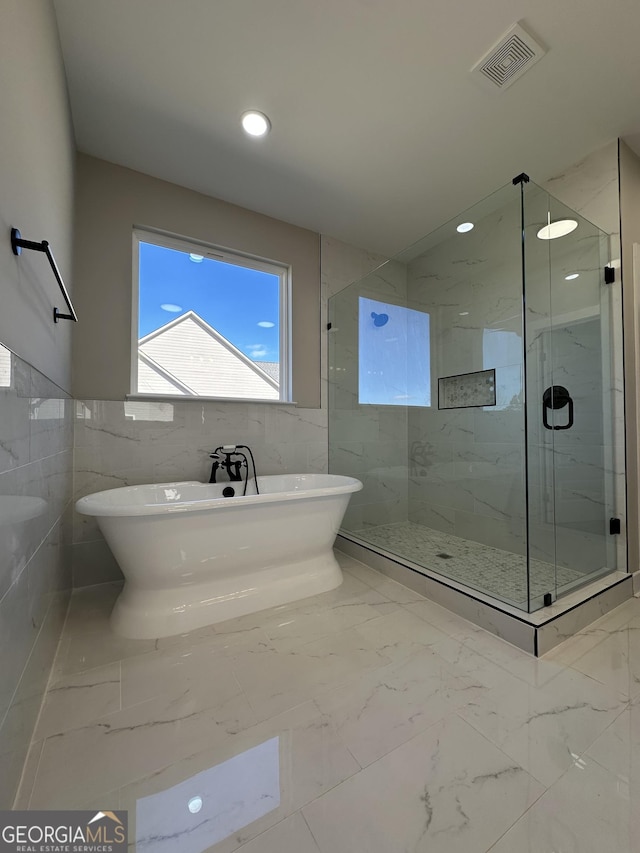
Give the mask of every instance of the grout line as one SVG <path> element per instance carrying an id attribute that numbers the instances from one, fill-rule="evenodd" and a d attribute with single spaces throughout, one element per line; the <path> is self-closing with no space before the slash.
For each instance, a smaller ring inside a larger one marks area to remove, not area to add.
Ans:
<path id="1" fill-rule="evenodd" d="M 34 772 L 28 799 L 27 804 L 27 809 L 31 809 L 31 803 L 37 780 L 44 751 L 45 739 L 42 739 L 37 763 Z M 20 791 L 20 785 L 18 788 L 18 794 Z M 24 768 L 23 770 L 23 778 L 24 776 Z M 21 777 L 21 785 L 23 780 Z"/>
<path id="2" fill-rule="evenodd" d="M 491 853 L 491 851 L 495 849 L 498 844 L 511 830 L 517 824 L 534 808 L 542 798 L 553 786 L 550 786 L 543 791 L 531 804 L 496 840 L 486 852 L 487 853 Z M 562 775 L 556 782 L 560 780 L 565 774 Z"/>
<path id="3" fill-rule="evenodd" d="M 33 743 L 33 738 L 34 734 L 37 730 L 54 669 L 55 663 L 61 643 L 65 625 L 68 617 L 71 597 L 69 593 L 67 603 L 67 607 L 64 620 L 61 628 L 46 683 L 42 695 L 39 709 L 30 738 L 20 778 L 14 799 L 14 803 L 19 793 L 24 777 L 26 766 L 26 761 Z M 21 675 L 7 710 L 8 714 L 32 655 L 45 624 L 48 616 L 53 606 L 53 598 L 46 613 L 37 636 L 33 644 Z M 34 786 L 35 784 L 36 774 L 34 774 Z M 38 767 L 40 763 L 39 758 Z"/>
<path id="4" fill-rule="evenodd" d="M 21 682 L 48 616 L 54 600 L 51 600 L 42 620 L 40 627 L 32 644 L 28 655 L 13 692 L 5 713 L 0 720 L 0 730 L 12 706 Z M 35 555 L 40 549 L 53 529 L 61 519 L 60 517 L 53 526 L 47 535 L 42 541 L 28 562 L 0 601 L 0 606 L 27 569 Z M 54 661 L 67 617 L 71 594 L 71 588 L 69 588 L 69 599 L 62 628 L 56 646 L 56 651 L 53 659 Z M 48 686 L 50 676 L 47 680 Z M 27 596 L 27 605 L 28 603 L 28 594 Z"/>
<path id="5" fill-rule="evenodd" d="M 39 741 L 32 741 L 29 746 L 19 782 L 16 791 L 15 797 L 12 806 L 12 810 L 16 810 L 16 804 L 23 793 L 25 794 L 28 792 L 22 790 L 25 782 L 25 778 L 26 768 L 31 751 L 36 743 L 40 743 L 38 758 L 33 773 L 29 793 L 25 798 L 26 802 L 23 804 L 25 809 L 29 809 L 37 775 L 40 765 L 44 744 L 44 738 Z"/>
<path id="6" fill-rule="evenodd" d="M 28 568 L 34 558 L 45 544 L 57 525 L 64 521 L 64 516 L 73 500 L 71 498 L 68 503 L 64 506 L 60 514 L 53 523 L 34 550 L 31 556 L 20 572 L 8 588 L 0 599 L 0 607 L 9 594 L 18 583 L 23 574 Z"/>
<path id="7" fill-rule="evenodd" d="M 575 766 L 575 762 L 572 762 L 568 768 L 550 785 L 545 788 L 545 790 L 501 836 L 489 849 L 486 853 L 491 853 L 500 841 L 540 800 L 545 795 L 555 787 Z M 605 732 L 609 730 L 624 712 L 630 708 L 631 704 L 629 701 L 626 705 L 595 739 L 580 753 L 579 757 L 582 758 L 591 747 Z M 615 772 L 610 770 L 589 755 L 589 760 L 594 762 L 607 773 L 613 776 L 617 775 Z"/>
<path id="8" fill-rule="evenodd" d="M 318 840 L 315 836 L 308 822 L 303 810 L 307 805 L 311 805 L 308 803 L 299 810 L 299 812 L 309 832 L 319 851 L 320 851 L 320 845 Z M 311 803 L 312 803 L 316 800 L 312 800 Z"/>
<path id="9" fill-rule="evenodd" d="M 548 785 L 537 777 L 531 771 L 526 768 L 516 759 L 508 753 L 498 744 L 494 741 L 486 734 L 459 713 L 463 706 L 459 706 L 454 712 L 460 721 L 476 733 L 494 749 L 498 750 L 507 759 L 519 768 L 543 788 L 543 794 L 556 783 L 570 768 L 573 764 L 569 765 L 554 782 Z"/>

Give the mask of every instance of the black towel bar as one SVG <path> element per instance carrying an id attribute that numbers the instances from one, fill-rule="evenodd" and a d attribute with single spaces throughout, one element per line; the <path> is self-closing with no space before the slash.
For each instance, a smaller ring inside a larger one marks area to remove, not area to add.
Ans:
<path id="1" fill-rule="evenodd" d="M 11 244 L 14 255 L 20 255 L 23 248 L 38 251 L 44 253 L 48 259 L 67 306 L 69 313 L 67 314 L 60 313 L 57 307 L 54 307 L 53 312 L 54 322 L 57 323 L 59 319 L 64 319 L 78 322 L 78 318 L 53 255 L 50 249 L 48 241 L 35 242 L 23 239 L 20 232 L 17 228 L 11 228 Z"/>

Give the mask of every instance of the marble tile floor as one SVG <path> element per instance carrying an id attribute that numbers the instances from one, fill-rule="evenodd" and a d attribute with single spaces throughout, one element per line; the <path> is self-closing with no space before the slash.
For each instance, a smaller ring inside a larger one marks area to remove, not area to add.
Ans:
<path id="1" fill-rule="evenodd" d="M 526 560 L 523 556 L 432 529 L 414 522 L 408 521 L 373 527 L 354 532 L 362 541 L 375 545 L 429 569 L 522 609 L 527 609 L 527 587 Z M 542 598 L 546 592 L 554 592 L 556 584 L 559 588 L 581 581 L 584 576 L 579 571 L 532 559 L 530 589 L 532 598 Z"/>
<path id="2" fill-rule="evenodd" d="M 640 851 L 640 600 L 632 599 L 541 659 L 533 658 L 338 551 L 345 581 L 338 590 L 177 637 L 148 642 L 119 639 L 110 632 L 107 618 L 120 585 L 110 584 L 75 591 L 15 807 L 128 809 L 132 851 L 140 853 L 388 853 L 522 853 Z"/>

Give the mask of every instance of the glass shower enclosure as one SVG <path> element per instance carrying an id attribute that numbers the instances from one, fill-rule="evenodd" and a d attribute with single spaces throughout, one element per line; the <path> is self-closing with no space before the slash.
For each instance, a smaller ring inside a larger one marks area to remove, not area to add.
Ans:
<path id="1" fill-rule="evenodd" d="M 341 533 L 356 542 L 530 613 L 602 575 L 626 569 L 621 288 L 612 278 L 609 237 L 522 175 L 329 300 L 329 471 L 354 476 L 365 484 L 352 498 Z"/>

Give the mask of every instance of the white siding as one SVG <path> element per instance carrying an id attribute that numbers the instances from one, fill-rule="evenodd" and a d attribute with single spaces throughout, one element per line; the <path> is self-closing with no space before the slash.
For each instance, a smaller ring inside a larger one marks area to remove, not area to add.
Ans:
<path id="1" fill-rule="evenodd" d="M 11 387 L 11 352 L 6 348 L 0 344 L 0 387 Z"/>
<path id="2" fill-rule="evenodd" d="M 151 366 L 141 359 L 138 359 L 138 393 L 145 393 L 179 395 L 184 395 L 184 391 L 174 384 L 169 381 Z"/>
<path id="3" fill-rule="evenodd" d="M 190 387 L 200 396 L 205 396 L 278 400 L 280 395 L 277 389 L 198 323 L 188 317 L 181 322 L 171 326 L 140 346 L 140 351 L 146 354 L 165 370 Z M 170 393 L 181 393 L 175 389 Z"/>

